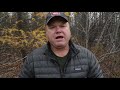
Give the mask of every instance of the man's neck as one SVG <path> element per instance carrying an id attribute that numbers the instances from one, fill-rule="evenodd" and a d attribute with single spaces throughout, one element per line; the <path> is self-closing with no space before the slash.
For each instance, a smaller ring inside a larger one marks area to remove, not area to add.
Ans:
<path id="1" fill-rule="evenodd" d="M 53 51 L 56 56 L 63 57 L 67 55 L 69 51 L 69 45 L 65 46 L 67 47 L 61 48 L 56 48 L 51 46 L 51 50 Z"/>

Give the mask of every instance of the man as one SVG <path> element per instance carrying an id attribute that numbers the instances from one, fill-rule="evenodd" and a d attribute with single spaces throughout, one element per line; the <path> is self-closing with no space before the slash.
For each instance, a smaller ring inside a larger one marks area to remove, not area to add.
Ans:
<path id="1" fill-rule="evenodd" d="M 71 41 L 71 34 L 69 22 L 67 16 L 62 12 L 49 12 L 46 18 L 45 27 L 46 36 L 48 40 L 48 43 L 40 48 L 39 48 L 35 50 L 30 54 L 27 57 L 24 64 L 20 74 L 19 77 L 22 78 L 103 78 L 103 76 L 102 71 L 98 62 L 96 58 L 90 51 L 83 47 L 75 44 Z"/>

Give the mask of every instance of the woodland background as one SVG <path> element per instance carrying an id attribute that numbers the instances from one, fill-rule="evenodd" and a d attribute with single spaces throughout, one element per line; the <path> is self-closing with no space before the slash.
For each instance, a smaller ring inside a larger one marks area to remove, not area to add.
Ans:
<path id="1" fill-rule="evenodd" d="M 108 78 L 119 78 L 120 76 L 120 12 L 64 12 L 68 17 L 70 22 L 72 34 L 72 39 L 76 44 L 81 45 L 87 48 L 93 52 L 96 56 L 99 61 L 105 77 Z M 0 78 L 17 78 L 18 75 L 20 71 L 24 61 L 24 59 L 28 53 L 29 53 L 36 48 L 38 48 L 45 44 L 47 40 L 46 40 L 44 28 L 45 17 L 48 12 L 0 12 Z"/>

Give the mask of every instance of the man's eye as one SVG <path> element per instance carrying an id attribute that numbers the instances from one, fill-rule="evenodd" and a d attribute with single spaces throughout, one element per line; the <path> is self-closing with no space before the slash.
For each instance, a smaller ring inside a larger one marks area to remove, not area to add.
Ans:
<path id="1" fill-rule="evenodd" d="M 53 26 L 48 27 L 51 29 L 56 28 Z"/>
<path id="2" fill-rule="evenodd" d="M 65 25 L 60 26 L 63 27 L 65 27 Z"/>

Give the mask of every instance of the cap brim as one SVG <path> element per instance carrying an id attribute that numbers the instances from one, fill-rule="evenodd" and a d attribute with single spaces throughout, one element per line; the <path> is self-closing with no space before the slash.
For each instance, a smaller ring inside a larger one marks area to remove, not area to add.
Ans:
<path id="1" fill-rule="evenodd" d="M 52 16 L 54 17 L 50 17 L 46 22 L 46 26 L 50 21 L 50 20 L 54 18 L 55 17 L 61 17 L 67 21 L 68 22 L 67 18 L 66 18 L 62 16 Z"/>

